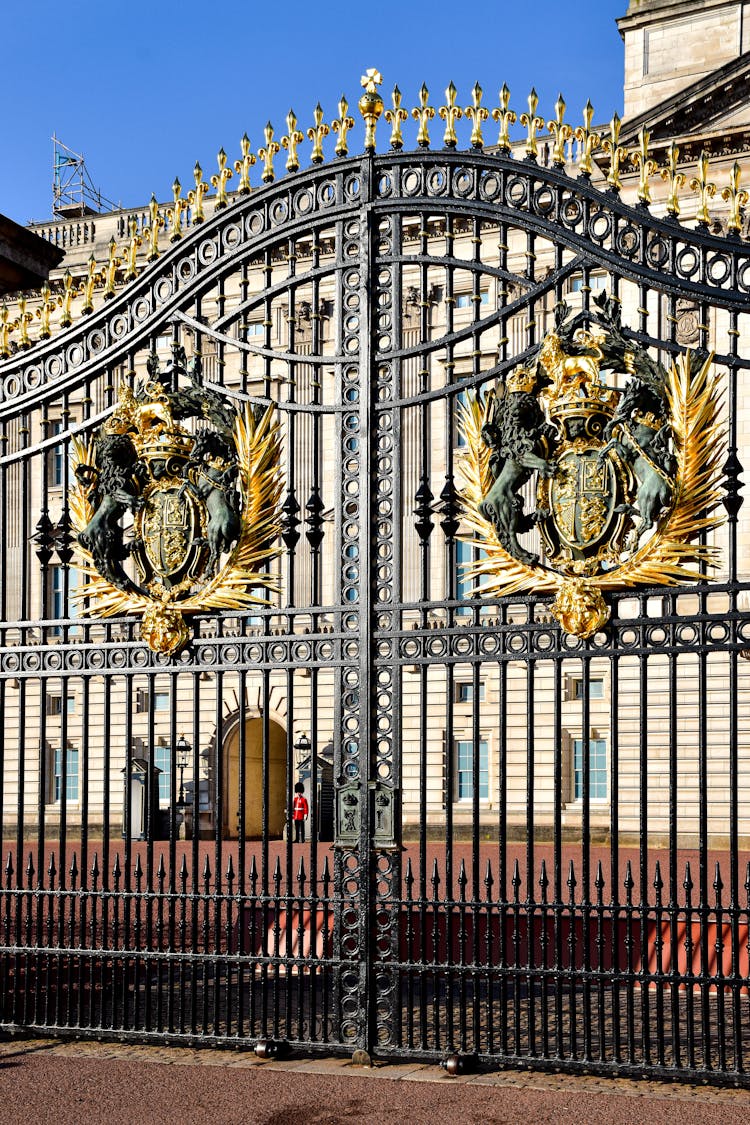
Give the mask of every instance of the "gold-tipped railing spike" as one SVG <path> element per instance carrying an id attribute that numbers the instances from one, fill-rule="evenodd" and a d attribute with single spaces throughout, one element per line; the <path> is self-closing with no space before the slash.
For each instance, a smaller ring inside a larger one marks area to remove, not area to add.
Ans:
<path id="1" fill-rule="evenodd" d="M 115 295 L 116 287 L 117 271 L 122 261 L 121 257 L 117 255 L 117 243 L 113 236 L 108 245 L 108 259 L 104 271 L 104 289 L 103 296 L 105 300 L 112 299 Z"/>
<path id="2" fill-rule="evenodd" d="M 250 169 L 256 162 L 256 155 L 251 151 L 250 140 L 246 132 L 245 132 L 240 142 L 241 154 L 241 159 L 234 161 L 234 170 L 239 175 L 240 179 L 238 190 L 238 194 L 243 195 L 249 194 L 251 190 L 249 175 Z"/>
<path id="3" fill-rule="evenodd" d="M 452 80 L 445 91 L 446 104 L 439 108 L 439 116 L 446 122 L 446 126 L 443 138 L 444 147 L 454 149 L 457 145 L 458 140 L 455 128 L 455 122 L 463 117 L 463 110 L 456 104 L 457 90 Z"/>
<path id="4" fill-rule="evenodd" d="M 228 181 L 232 178 L 233 174 L 232 170 L 227 165 L 227 156 L 222 146 L 217 155 L 218 172 L 211 176 L 211 183 L 217 193 L 215 205 L 216 210 L 223 209 L 228 205 L 227 186 Z"/>
<path id="5" fill-rule="evenodd" d="M 130 237 L 126 253 L 126 263 L 125 280 L 133 280 L 137 275 L 137 255 L 139 247 L 142 245 L 142 239 L 138 232 L 138 223 L 136 217 L 131 217 L 129 223 Z"/>
<path id="6" fill-rule="evenodd" d="M 651 201 L 651 194 L 649 180 L 652 174 L 657 171 L 657 164 L 649 155 L 649 148 L 650 132 L 642 127 L 638 135 L 638 150 L 633 153 L 631 158 L 639 169 L 639 182 L 637 192 L 639 202 L 644 206 L 648 206 Z"/>
<path id="7" fill-rule="evenodd" d="M 148 236 L 149 247 L 148 252 L 148 261 L 156 260 L 160 256 L 159 243 L 159 231 L 164 225 L 164 220 L 159 211 L 159 205 L 153 193 L 148 207 L 150 220 L 149 225 L 145 232 Z"/>
<path id="8" fill-rule="evenodd" d="M 288 156 L 286 162 L 286 170 L 290 173 L 296 172 L 300 166 L 299 158 L 297 149 L 299 144 L 304 140 L 304 135 L 297 127 L 297 116 L 291 108 L 286 116 L 287 134 L 281 138 L 281 144 L 288 152 Z"/>
<path id="9" fill-rule="evenodd" d="M 205 219 L 203 203 L 204 198 L 209 189 L 209 184 L 203 180 L 203 175 L 200 163 L 196 161 L 193 172 L 195 188 L 188 193 L 188 202 L 191 208 L 191 219 L 193 225 L 202 223 Z"/>
<path id="10" fill-rule="evenodd" d="M 280 146 L 278 142 L 274 140 L 274 130 L 270 120 L 266 125 L 264 131 L 265 145 L 257 151 L 264 163 L 263 170 L 261 178 L 264 183 L 269 183 L 275 181 L 275 175 L 273 163 L 276 155 L 280 150 Z"/>
<path id="11" fill-rule="evenodd" d="M 329 135 L 330 131 L 329 125 L 324 122 L 324 112 L 319 102 L 313 111 L 314 120 L 314 124 L 307 129 L 307 138 L 313 142 L 311 157 L 312 164 L 321 164 L 324 160 L 324 154 L 322 144 L 325 137 Z"/>
<path id="12" fill-rule="evenodd" d="M 5 304 L 0 309 L 0 356 L 5 359 L 11 354 L 10 341 L 10 336 L 15 327 L 15 322 L 10 321 L 9 316 L 9 310 Z"/>
<path id="13" fill-rule="evenodd" d="M 517 117 L 515 111 L 509 109 L 510 90 L 505 82 L 499 93 L 500 106 L 492 110 L 492 116 L 495 121 L 500 123 L 500 130 L 498 140 L 498 147 L 501 152 L 508 153 L 512 150 L 509 132 L 510 126 L 516 123 Z"/>
<path id="14" fill-rule="evenodd" d="M 93 310 L 94 306 L 93 302 L 94 290 L 98 280 L 99 276 L 96 271 L 96 260 L 93 254 L 91 254 L 87 264 L 87 272 L 79 291 L 84 297 L 82 311 L 85 314 L 90 314 Z"/>
<path id="15" fill-rule="evenodd" d="M 75 289 L 72 274 L 68 268 L 63 275 L 63 292 L 59 299 L 61 310 L 60 326 L 64 328 L 72 324 L 72 301 L 75 294 Z"/>
<path id="16" fill-rule="evenodd" d="M 579 175 L 589 177 L 593 170 L 592 154 L 601 146 L 601 135 L 591 129 L 594 112 L 592 103 L 588 99 L 583 111 L 584 126 L 578 126 L 575 131 L 575 137 L 579 143 L 578 166 Z"/>
<path id="17" fill-rule="evenodd" d="M 27 310 L 27 299 L 21 295 L 18 300 L 18 318 L 17 323 L 20 328 L 20 345 L 23 349 L 27 349 L 31 347 L 31 341 L 28 330 L 29 324 L 33 321 L 34 317 L 32 313 Z"/>
<path id="18" fill-rule="evenodd" d="M 543 128 L 545 124 L 544 119 L 538 116 L 536 112 L 539 100 L 536 92 L 533 87 L 528 98 L 529 111 L 521 114 L 520 123 L 527 128 L 527 137 L 525 147 L 527 159 L 536 161 L 538 156 L 538 143 L 537 134 L 539 129 Z"/>
<path id="19" fill-rule="evenodd" d="M 612 191 L 619 192 L 622 187 L 620 173 L 621 165 L 629 160 L 629 153 L 627 149 L 619 144 L 621 128 L 621 119 L 615 111 L 610 123 L 610 137 L 602 139 L 602 147 L 609 157 L 610 165 L 607 177 L 607 183 Z"/>
<path id="20" fill-rule="evenodd" d="M 420 103 L 418 107 L 412 108 L 412 116 L 419 124 L 417 138 L 418 145 L 423 148 L 429 148 L 430 144 L 429 129 L 429 121 L 435 117 L 435 109 L 429 105 L 429 90 L 423 82 L 419 92 L 419 97 Z"/>
<path id="21" fill-rule="evenodd" d="M 376 145 L 376 129 L 377 123 L 383 111 L 384 105 L 382 98 L 377 88 L 382 84 L 382 76 L 376 68 L 369 68 L 361 78 L 361 82 L 364 92 L 358 101 L 358 108 L 365 122 L 366 129 L 364 146 L 365 152 L 374 152 Z"/>
<path id="22" fill-rule="evenodd" d="M 484 142 L 481 124 L 489 118 L 489 110 L 482 105 L 483 90 L 477 81 L 472 89 L 472 105 L 464 109 L 464 116 L 472 122 L 472 130 L 469 144 L 476 150 L 483 150 Z"/>
<path id="23" fill-rule="evenodd" d="M 721 190 L 721 197 L 730 204 L 729 215 L 727 221 L 727 232 L 735 234 L 741 233 L 742 228 L 742 209 L 750 200 L 750 194 L 744 189 L 740 188 L 741 170 L 739 163 L 735 162 L 730 172 L 730 181 L 728 186 Z"/>
<path id="24" fill-rule="evenodd" d="M 566 104 L 561 92 L 555 104 L 556 119 L 547 121 L 547 127 L 554 139 L 552 151 L 552 163 L 559 167 L 564 167 L 566 163 L 566 145 L 573 132 L 572 127 L 564 121 Z"/>
<path id="25" fill-rule="evenodd" d="M 167 215 L 169 222 L 168 234 L 170 242 L 174 242 L 182 238 L 182 216 L 188 207 L 188 201 L 181 197 L 181 184 L 177 176 L 172 184 L 173 198 L 173 207 L 167 210 Z"/>
<path id="26" fill-rule="evenodd" d="M 41 295 L 42 299 L 41 304 L 36 311 L 36 315 L 40 321 L 40 339 L 48 339 L 51 335 L 51 316 L 53 311 L 57 306 L 57 301 L 52 295 L 49 284 L 45 282 L 41 290 Z"/>
<path id="27" fill-rule="evenodd" d="M 698 175 L 690 180 L 690 187 L 698 196 L 698 205 L 695 215 L 695 219 L 700 225 L 707 226 L 711 220 L 707 202 L 715 196 L 717 189 L 716 184 L 708 180 L 710 159 L 708 155 L 704 150 L 698 160 Z"/>
<path id="28" fill-rule="evenodd" d="M 338 104 L 338 117 L 332 121 L 331 127 L 337 135 L 337 142 L 335 148 L 335 155 L 338 157 L 346 157 L 348 154 L 348 134 L 355 124 L 354 118 L 348 114 L 348 101 L 343 93 Z"/>
<path id="29" fill-rule="evenodd" d="M 391 126 L 390 146 L 393 150 L 400 151 L 403 147 L 402 123 L 408 119 L 408 112 L 402 108 L 402 94 L 397 84 L 392 91 L 392 104 L 393 108 L 386 110 L 384 116 L 386 120 Z"/>
<path id="30" fill-rule="evenodd" d="M 678 170 L 679 156 L 679 148 L 673 140 L 667 154 L 667 166 L 661 170 L 661 176 L 668 184 L 668 192 L 666 204 L 666 210 L 672 217 L 677 218 L 680 212 L 679 192 L 686 182 L 686 175 Z"/>

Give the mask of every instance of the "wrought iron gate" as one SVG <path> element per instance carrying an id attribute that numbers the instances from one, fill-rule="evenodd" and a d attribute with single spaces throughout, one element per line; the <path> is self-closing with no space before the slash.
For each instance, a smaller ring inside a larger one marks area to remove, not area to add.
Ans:
<path id="1" fill-rule="evenodd" d="M 273 180 L 273 136 L 267 137 L 262 186 L 227 198 L 201 223 L 199 193 L 192 220 L 138 277 L 59 335 L 21 348 L 1 364 L 2 646 L 0 664 L 3 889 L 0 898 L 0 987 L 5 1028 L 249 1045 L 264 1038 L 307 1050 L 367 1049 L 380 1055 L 438 1058 L 453 1050 L 504 1063 L 745 1081 L 750 1040 L 747 685 L 750 626 L 737 601 L 747 586 L 739 488 L 750 256 L 741 238 L 650 214 L 647 189 L 637 207 L 592 185 L 585 137 L 578 166 L 540 162 L 531 122 L 526 159 L 482 148 L 480 115 L 468 150 L 458 150 L 450 114 L 444 150 L 430 151 L 424 91 L 418 152 L 403 152 L 395 102 L 391 152 L 348 157 L 344 128 L 336 159 Z M 713 352 L 726 381 L 726 521 L 718 579 L 612 593 L 610 624 L 587 641 L 564 634 L 550 615 L 547 595 L 473 596 L 463 567 L 477 551 L 461 538 L 459 405 L 533 355 L 562 299 L 588 314 L 598 287 L 618 298 L 633 340 L 667 362 L 689 341 Z M 135 617 L 87 618 L 76 611 L 68 454 L 75 436 L 89 436 L 113 408 L 119 382 L 143 374 L 152 351 L 168 359 L 173 343 L 202 356 L 205 376 L 236 402 L 277 403 L 283 427 L 285 484 L 279 595 L 249 610 L 198 613 L 191 643 L 175 658 L 157 655 L 141 642 Z M 296 780 L 307 784 L 312 841 L 299 845 L 286 830 Z"/>

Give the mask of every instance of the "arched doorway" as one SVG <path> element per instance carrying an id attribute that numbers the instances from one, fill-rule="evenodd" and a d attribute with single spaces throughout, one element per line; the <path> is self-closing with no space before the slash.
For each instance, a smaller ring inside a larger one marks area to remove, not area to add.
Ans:
<path id="1" fill-rule="evenodd" d="M 245 720 L 245 837 L 261 837 L 263 822 L 262 798 L 264 781 L 263 768 L 263 718 L 259 716 Z M 268 833 L 270 837 L 281 837 L 285 821 L 286 795 L 286 732 L 278 722 L 270 719 L 266 763 L 268 782 Z M 240 781 L 240 727 L 238 723 L 232 729 L 225 740 L 224 763 L 224 835 L 233 838 L 239 835 Z"/>

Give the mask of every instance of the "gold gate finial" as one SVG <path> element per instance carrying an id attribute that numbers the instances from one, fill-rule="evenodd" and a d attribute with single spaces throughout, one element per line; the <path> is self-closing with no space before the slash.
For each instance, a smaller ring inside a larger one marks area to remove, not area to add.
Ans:
<path id="1" fill-rule="evenodd" d="M 417 141 L 418 145 L 423 148 L 429 148 L 430 143 L 428 123 L 435 115 L 435 109 L 429 105 L 429 90 L 423 82 L 419 92 L 420 105 L 412 109 L 412 117 L 419 122 Z"/>
<path id="2" fill-rule="evenodd" d="M 63 278 L 63 293 L 59 299 L 59 303 L 61 308 L 61 316 L 60 323 L 61 327 L 68 327 L 72 322 L 72 301 L 75 294 L 74 284 L 72 275 L 69 269 L 66 269 Z"/>
<path id="3" fill-rule="evenodd" d="M 353 128 L 355 123 L 354 118 L 348 115 L 348 101 L 343 93 L 338 104 L 338 118 L 334 119 L 331 124 L 333 131 L 337 134 L 338 138 L 335 148 L 335 155 L 338 157 L 344 157 L 348 155 L 348 131 Z"/>
<path id="4" fill-rule="evenodd" d="M 391 126 L 390 146 L 393 150 L 400 151 L 403 147 L 402 123 L 408 119 L 408 112 L 402 108 L 402 95 L 399 86 L 395 85 L 392 94 L 392 102 L 393 108 L 385 111 L 384 115 L 386 120 Z"/>
<path id="5" fill-rule="evenodd" d="M 445 92 L 446 104 L 439 108 L 439 115 L 446 123 L 443 141 L 444 147 L 454 149 L 457 145 L 457 137 L 454 123 L 464 115 L 462 109 L 456 105 L 457 90 L 452 80 Z"/>
<path id="6" fill-rule="evenodd" d="M 93 300 L 94 290 L 99 277 L 96 271 L 96 260 L 92 252 L 89 258 L 87 266 L 87 273 L 79 291 L 84 297 L 82 309 L 83 314 L 90 314 L 94 309 Z"/>
<path id="7" fill-rule="evenodd" d="M 477 150 L 483 149 L 484 143 L 481 124 L 489 118 L 489 110 L 481 105 L 483 93 L 482 88 L 477 81 L 472 89 L 472 105 L 464 109 L 464 114 L 467 119 L 471 120 L 473 124 L 470 142 L 471 146 Z"/>
<path id="8" fill-rule="evenodd" d="M 527 128 L 527 137 L 525 148 L 528 159 L 536 161 L 538 154 L 538 146 L 537 133 L 539 129 L 544 127 L 544 119 L 540 117 L 536 113 L 539 99 L 536 91 L 533 87 L 528 98 L 529 113 L 521 113 L 520 123 Z"/>
<path id="9" fill-rule="evenodd" d="M 593 170 L 592 153 L 601 146 L 601 136 L 592 130 L 591 126 L 594 113 L 594 108 L 588 99 L 583 111 L 584 125 L 576 128 L 575 136 L 581 146 L 579 151 L 578 164 L 579 175 L 589 177 Z"/>
<path id="10" fill-rule="evenodd" d="M 187 200 L 181 197 L 181 184 L 179 178 L 176 177 L 172 185 L 173 197 L 173 207 L 167 210 L 167 215 L 169 222 L 169 238 L 170 242 L 174 242 L 182 238 L 182 215 L 188 206 Z"/>
<path id="11" fill-rule="evenodd" d="M 650 132 L 643 126 L 638 135 L 639 149 L 633 154 L 632 159 L 639 169 L 639 182 L 637 194 L 639 202 L 645 206 L 649 205 L 651 201 L 651 195 L 649 181 L 650 176 L 658 169 L 655 161 L 649 157 L 649 148 Z"/>
<path id="12" fill-rule="evenodd" d="M 369 68 L 360 80 L 365 91 L 359 100 L 358 107 L 366 125 L 366 130 L 364 147 L 366 152 L 374 152 L 376 145 L 376 128 L 378 120 L 383 111 L 384 104 L 377 88 L 382 82 L 382 76 L 376 68 Z"/>
<path id="13" fill-rule="evenodd" d="M 202 223 L 204 219 L 203 199 L 209 188 L 208 182 L 203 181 L 201 166 L 197 160 L 194 167 L 194 176 L 195 188 L 188 193 L 188 202 L 192 209 L 192 223 L 195 225 Z"/>
<path id="14" fill-rule="evenodd" d="M 750 194 L 745 190 L 740 188 L 741 169 L 739 163 L 735 162 L 730 172 L 730 185 L 721 190 L 721 195 L 724 200 L 730 203 L 730 211 L 727 221 L 727 228 L 728 232 L 736 234 L 742 230 L 742 222 L 741 209 L 750 201 Z"/>
<path id="15" fill-rule="evenodd" d="M 234 161 L 234 167 L 235 171 L 240 177 L 240 183 L 238 189 L 238 194 L 242 195 L 249 194 L 251 190 L 249 175 L 250 168 L 256 163 L 256 158 L 255 154 L 251 152 L 250 141 L 246 131 L 240 141 L 241 155 L 241 159 Z"/>
<path id="16" fill-rule="evenodd" d="M 602 140 L 601 146 L 610 158 L 610 165 L 607 182 L 613 191 L 618 192 L 622 189 L 622 182 L 620 176 L 620 168 L 622 163 L 627 161 L 629 156 L 627 148 L 620 146 L 619 141 L 621 129 L 621 119 L 615 111 L 610 123 L 610 137 Z"/>
<path id="17" fill-rule="evenodd" d="M 275 155 L 280 151 L 280 146 L 278 142 L 274 140 L 274 128 L 269 120 L 264 129 L 265 144 L 262 148 L 258 150 L 258 155 L 264 160 L 264 166 L 261 179 L 265 183 L 269 183 L 274 181 L 275 175 L 273 164 Z"/>
<path id="18" fill-rule="evenodd" d="M 117 255 L 117 243 L 113 236 L 108 245 L 108 259 L 104 274 L 104 291 L 103 296 L 105 300 L 112 299 L 115 295 L 117 270 L 122 261 L 121 257 Z"/>
<path id="19" fill-rule="evenodd" d="M 31 347 L 31 340 L 29 336 L 28 329 L 29 323 L 33 321 L 34 317 L 32 313 L 26 309 L 27 299 L 23 296 L 18 299 L 17 303 L 19 312 L 17 323 L 20 327 L 20 347 L 25 350 Z"/>
<path id="20" fill-rule="evenodd" d="M 558 98 L 555 104 L 556 118 L 547 122 L 547 127 L 554 138 L 554 143 L 552 151 L 552 158 L 553 164 L 559 167 L 564 167 L 566 163 L 565 145 L 573 133 L 571 126 L 564 122 L 564 118 L 566 106 L 562 93 L 559 93 Z"/>
<path id="21" fill-rule="evenodd" d="M 690 188 L 698 194 L 698 205 L 695 216 L 696 221 L 703 226 L 707 226 L 710 221 L 710 214 L 708 208 L 708 201 L 716 195 L 717 188 L 715 183 L 708 181 L 709 165 L 709 156 L 704 150 L 698 160 L 698 175 L 690 180 Z"/>
<path id="22" fill-rule="evenodd" d="M 9 310 L 5 304 L 0 309 L 0 356 L 7 358 L 10 354 L 10 335 L 15 327 L 15 322 L 9 322 Z"/>
<path id="23" fill-rule="evenodd" d="M 137 252 L 143 241 L 141 237 L 138 233 L 138 220 L 132 216 L 129 222 L 130 237 L 126 254 L 126 265 L 125 280 L 133 280 L 137 275 Z"/>
<path id="24" fill-rule="evenodd" d="M 299 169 L 300 165 L 297 149 L 298 145 L 304 140 L 304 135 L 301 131 L 297 129 L 297 117 L 291 107 L 286 118 L 287 130 L 287 134 L 281 138 L 281 144 L 284 149 L 288 150 L 288 155 L 286 163 L 286 168 L 289 173 L 293 173 Z"/>
<path id="25" fill-rule="evenodd" d="M 508 108 L 509 104 L 510 92 L 508 85 L 504 83 L 499 93 L 500 107 L 492 110 L 492 116 L 494 120 L 500 123 L 500 131 L 498 139 L 498 147 L 501 152 L 508 153 L 511 149 L 509 130 L 510 125 L 515 124 L 517 118 L 516 113 Z"/>
<path id="26" fill-rule="evenodd" d="M 217 155 L 218 173 L 211 176 L 211 183 L 217 192 L 217 197 L 215 205 L 216 210 L 225 208 L 228 204 L 228 200 L 226 187 L 228 180 L 232 178 L 233 174 L 231 169 L 227 167 L 227 157 L 225 151 L 222 146 Z"/>
<path id="27" fill-rule="evenodd" d="M 684 185 L 686 181 L 686 175 L 678 170 L 679 156 L 679 148 L 673 140 L 670 146 L 667 156 L 667 167 L 661 170 L 662 178 L 668 182 L 669 187 L 666 205 L 667 212 L 676 219 L 680 214 L 679 191 Z"/>
<path id="28" fill-rule="evenodd" d="M 51 334 L 51 315 L 57 303 L 50 290 L 49 284 L 45 282 L 41 290 L 42 300 L 40 307 L 36 310 L 36 314 L 40 321 L 40 339 L 48 339 Z"/>
<path id="29" fill-rule="evenodd" d="M 324 116 L 323 109 L 318 101 L 314 111 L 314 124 L 307 129 L 307 136 L 313 143 L 311 158 L 312 164 L 319 164 L 323 162 L 324 156 L 322 145 L 323 139 L 329 135 L 330 130 L 328 124 L 324 123 L 323 118 Z"/>
<path id="30" fill-rule="evenodd" d="M 153 193 L 149 205 L 150 224 L 146 230 L 149 238 L 149 247 L 148 260 L 152 261 L 156 259 L 160 256 L 160 252 L 158 243 L 159 239 L 159 231 L 164 225 L 164 220 L 159 211 L 159 206 L 155 196 Z"/>

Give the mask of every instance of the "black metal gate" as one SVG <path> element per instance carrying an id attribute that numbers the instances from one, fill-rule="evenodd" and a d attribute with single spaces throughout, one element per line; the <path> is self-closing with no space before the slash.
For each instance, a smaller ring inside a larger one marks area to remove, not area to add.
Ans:
<path id="1" fill-rule="evenodd" d="M 49 1032 L 249 1045 L 267 1038 L 308 1050 L 366 1049 L 382 1056 L 440 1057 L 456 1051 L 503 1063 L 744 1081 L 750 1049 L 747 684 L 750 625 L 737 603 L 743 589 L 740 460 L 750 258 L 745 241 L 623 203 L 618 190 L 593 187 L 585 167 L 543 166 L 530 148 L 526 159 L 484 150 L 475 128 L 471 150 L 428 151 L 424 115 L 419 152 L 400 152 L 396 112 L 393 151 L 321 162 L 273 182 L 271 139 L 264 150 L 264 183 L 191 225 L 138 277 L 59 335 L 19 350 L 0 365 L 0 500 L 3 535 L 0 646 L 2 892 L 0 896 L 0 988 L 4 1027 Z M 716 537 L 724 562 L 718 578 L 693 585 L 613 593 L 611 624 L 587 641 L 565 635 L 550 616 L 548 596 L 472 597 L 462 568 L 472 557 L 460 534 L 458 404 L 515 368 L 543 338 L 562 299 L 585 312 L 600 287 L 616 296 L 635 341 L 666 361 L 689 343 L 712 351 L 726 381 L 726 526 Z M 285 479 L 279 595 L 251 610 L 199 613 L 192 643 L 175 659 L 155 655 L 141 642 L 135 617 L 80 617 L 68 500 L 71 442 L 91 433 L 113 407 L 119 382 L 142 373 L 152 350 L 167 357 L 174 342 L 203 357 L 204 373 L 237 402 L 277 403 L 283 425 Z M 305 783 L 311 811 L 305 845 L 286 832 L 295 781 Z"/>

